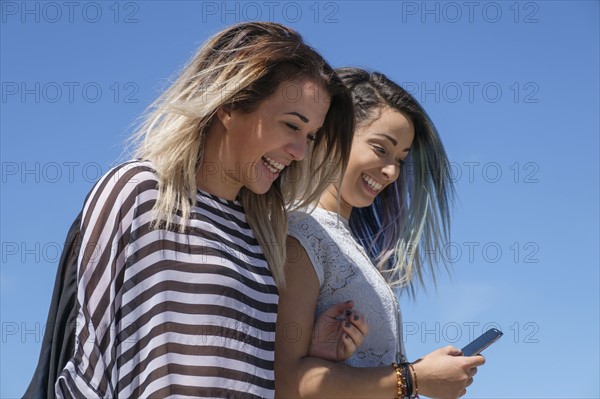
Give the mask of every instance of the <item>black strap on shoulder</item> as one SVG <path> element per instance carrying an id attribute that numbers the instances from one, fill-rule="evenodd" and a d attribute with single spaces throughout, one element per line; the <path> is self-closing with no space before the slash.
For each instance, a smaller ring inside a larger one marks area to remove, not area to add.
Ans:
<path id="1" fill-rule="evenodd" d="M 23 397 L 25 399 L 52 399 L 56 397 L 54 388 L 57 378 L 74 353 L 74 349 L 76 333 L 77 301 L 77 260 L 81 245 L 80 228 L 82 213 L 80 213 L 73 222 L 68 232 L 58 266 L 55 282 L 39 358 L 37 366 L 31 381 Z"/>

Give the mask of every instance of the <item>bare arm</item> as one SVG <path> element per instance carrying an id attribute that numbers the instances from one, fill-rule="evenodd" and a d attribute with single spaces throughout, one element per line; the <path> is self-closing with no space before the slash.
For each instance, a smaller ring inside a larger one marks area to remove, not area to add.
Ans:
<path id="1" fill-rule="evenodd" d="M 354 368 L 338 363 L 315 358 L 309 356 L 316 305 L 319 291 L 319 283 L 309 258 L 301 244 L 293 238 L 287 237 L 288 253 L 295 254 L 294 259 L 289 259 L 286 268 L 286 287 L 280 291 L 278 314 L 275 357 L 276 393 L 278 398 L 318 397 L 335 398 L 395 398 L 397 382 L 395 372 L 391 366 L 372 368 Z"/>
<path id="2" fill-rule="evenodd" d="M 311 262 L 303 247 L 295 238 L 287 237 L 288 253 L 294 254 L 294 259 L 288 259 L 286 266 L 286 287 L 280 290 L 280 297 L 276 335 L 275 366 L 276 394 L 278 398 L 397 398 L 397 379 L 394 369 L 390 366 L 363 368 L 353 368 L 340 363 L 320 359 L 310 356 L 311 343 L 316 305 L 319 292 L 319 283 Z M 466 389 L 472 382 L 478 367 L 486 361 L 482 356 L 464 357 L 458 349 L 448 346 L 434 351 L 413 363 L 418 379 L 419 393 L 434 398 L 457 398 L 466 394 Z"/>

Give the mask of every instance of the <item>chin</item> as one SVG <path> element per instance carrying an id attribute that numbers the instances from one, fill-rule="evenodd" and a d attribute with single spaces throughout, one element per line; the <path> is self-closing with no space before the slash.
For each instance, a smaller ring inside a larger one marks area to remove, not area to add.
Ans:
<path id="1" fill-rule="evenodd" d="M 356 205 L 353 205 L 354 208 L 365 208 L 371 206 L 373 203 L 375 198 L 367 198 L 369 199 L 364 199 L 359 201 L 358 200 Z"/>
<path id="2" fill-rule="evenodd" d="M 246 189 L 247 189 L 255 194 L 260 195 L 264 194 L 268 192 L 272 185 L 272 183 L 257 184 L 256 182 L 252 184 L 245 185 Z"/>
<path id="3" fill-rule="evenodd" d="M 357 206 L 354 207 L 356 208 L 366 208 L 372 205 L 373 203 L 373 201 L 367 203 L 365 203 L 361 205 Z"/>

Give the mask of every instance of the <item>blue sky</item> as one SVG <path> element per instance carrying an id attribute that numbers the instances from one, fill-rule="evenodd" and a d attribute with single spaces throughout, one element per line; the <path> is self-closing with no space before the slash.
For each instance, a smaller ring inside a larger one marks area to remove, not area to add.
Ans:
<path id="1" fill-rule="evenodd" d="M 283 22 L 296 29 L 335 66 L 355 66 L 379 70 L 406 87 L 420 100 L 438 127 L 449 154 L 459 199 L 453 214 L 452 241 L 444 247 L 430 249 L 451 263 L 452 274 L 439 273 L 437 291 L 429 279 L 427 294 L 421 289 L 414 301 L 401 297 L 406 347 L 411 360 L 449 343 L 461 348 L 487 327 L 499 327 L 506 335 L 486 351 L 487 364 L 480 369 L 467 398 L 600 398 L 599 377 L 599 131 L 599 22 L 599 1 L 349 2 L 208 2 L 176 1 L 70 2 L 2 1 L 1 6 L 0 57 L 1 104 L 1 287 L 0 398 L 20 397 L 36 365 L 59 256 L 67 230 L 94 182 L 123 156 L 124 143 L 137 117 L 204 40 L 228 24 L 255 19 Z"/>

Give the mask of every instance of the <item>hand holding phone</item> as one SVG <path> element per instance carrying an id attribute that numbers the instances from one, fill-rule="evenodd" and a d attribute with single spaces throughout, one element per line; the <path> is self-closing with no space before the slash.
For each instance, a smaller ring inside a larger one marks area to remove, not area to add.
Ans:
<path id="1" fill-rule="evenodd" d="M 479 354 L 486 348 L 499 339 L 503 334 L 501 331 L 495 328 L 491 328 L 466 346 L 462 350 L 464 356 L 474 356 Z"/>

